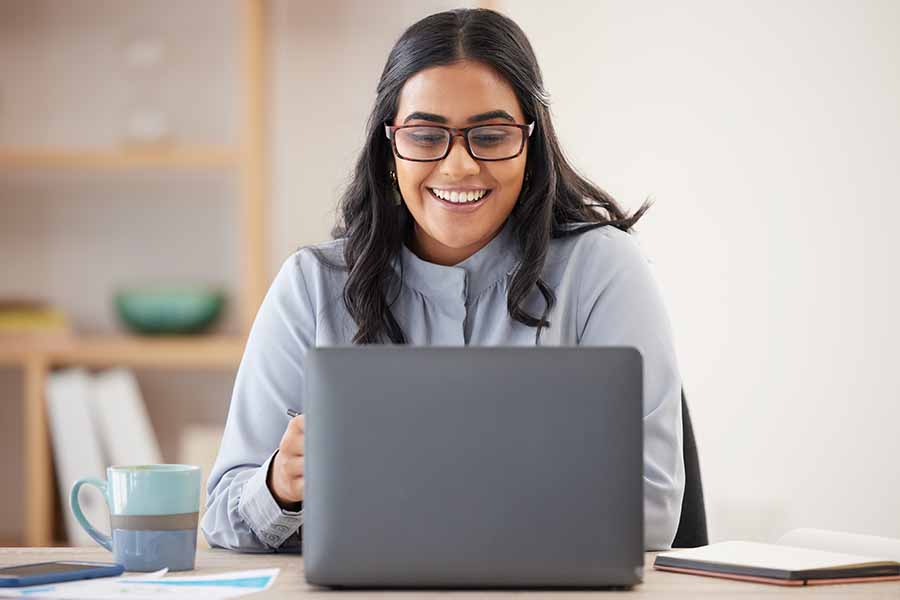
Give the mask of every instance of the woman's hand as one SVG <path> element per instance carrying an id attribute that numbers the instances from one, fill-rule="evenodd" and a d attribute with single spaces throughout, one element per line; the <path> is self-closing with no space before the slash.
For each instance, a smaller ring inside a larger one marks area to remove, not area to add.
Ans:
<path id="1" fill-rule="evenodd" d="M 284 433 L 267 478 L 267 485 L 277 503 L 285 510 L 299 510 L 299 504 L 304 497 L 304 415 L 299 415 L 290 420 Z"/>

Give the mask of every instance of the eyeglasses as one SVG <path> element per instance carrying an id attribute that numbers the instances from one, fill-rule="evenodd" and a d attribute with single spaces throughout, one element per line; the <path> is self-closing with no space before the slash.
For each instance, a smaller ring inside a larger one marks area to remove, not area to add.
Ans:
<path id="1" fill-rule="evenodd" d="M 399 158 L 410 161 L 425 162 L 442 160 L 449 154 L 452 138 L 458 136 L 463 137 L 467 151 L 473 159 L 483 161 L 498 161 L 511 159 L 521 154 L 526 142 L 533 132 L 535 123 L 526 124 L 503 124 L 481 125 L 464 128 L 456 128 L 434 125 L 417 125 L 395 126 L 385 124 L 386 137 L 391 141 L 394 151 Z"/>

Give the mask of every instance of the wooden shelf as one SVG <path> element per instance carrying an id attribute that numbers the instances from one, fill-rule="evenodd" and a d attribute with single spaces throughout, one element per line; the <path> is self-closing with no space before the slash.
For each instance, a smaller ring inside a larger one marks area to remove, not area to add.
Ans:
<path id="1" fill-rule="evenodd" d="M 0 177 L 11 171 L 60 169 L 104 174 L 146 169 L 182 170 L 227 169 L 235 178 L 238 246 L 236 260 L 239 270 L 238 307 L 242 332 L 249 331 L 270 280 L 266 273 L 266 259 L 269 182 L 268 157 L 268 131 L 269 0 L 242 0 L 238 1 L 239 84 L 236 94 L 242 99 L 238 113 L 237 142 L 227 145 L 167 144 L 154 147 L 114 146 L 105 147 L 25 146 L 0 146 Z M 25 480 L 21 488 L 25 510 L 22 541 L 30 547 L 54 544 L 54 489 L 52 460 L 44 394 L 47 378 L 53 368 L 62 366 L 155 368 L 179 370 L 217 369 L 234 370 L 240 363 L 247 333 L 231 336 L 144 337 L 140 336 L 89 336 L 75 335 L 19 339 L 0 337 L 0 364 L 22 369 L 24 375 L 22 468 Z"/>
<path id="2" fill-rule="evenodd" d="M 97 368 L 116 366 L 143 368 L 198 369 L 236 368 L 240 362 L 245 340 L 239 336 L 194 336 L 160 337 L 124 336 L 106 336 L 72 337 L 18 341 L 0 339 L 0 365 L 19 366 L 24 365 L 30 360 L 38 360 L 48 367 L 61 366 L 81 366 Z"/>
<path id="3" fill-rule="evenodd" d="M 124 170 L 148 168 L 184 169 L 228 168 L 236 166 L 239 162 L 240 154 L 237 149 L 226 146 L 173 146 L 158 149 L 104 148 L 76 148 L 38 147 L 32 148 L 0 147 L 0 168 L 40 168 Z"/>

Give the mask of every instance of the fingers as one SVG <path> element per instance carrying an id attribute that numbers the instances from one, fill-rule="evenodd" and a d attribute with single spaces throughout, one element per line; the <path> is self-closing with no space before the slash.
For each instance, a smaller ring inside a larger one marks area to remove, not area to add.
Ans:
<path id="1" fill-rule="evenodd" d="M 279 484 L 276 490 L 274 490 L 273 495 L 279 503 L 302 501 L 304 497 L 305 477 L 290 477 L 284 476 L 279 480 Z"/>
<path id="2" fill-rule="evenodd" d="M 292 501 L 296 502 L 304 500 L 304 485 L 305 479 L 301 477 L 293 479 L 289 482 L 289 486 L 290 494 Z"/>
<path id="3" fill-rule="evenodd" d="M 280 451 L 289 457 L 296 456 L 302 456 L 304 453 L 303 415 L 292 418 L 286 429 L 279 446 Z"/>
<path id="4" fill-rule="evenodd" d="M 287 476 L 291 478 L 303 477 L 305 472 L 305 458 L 302 456 L 291 456 L 285 455 L 283 459 L 282 458 L 283 467 Z"/>
<path id="5" fill-rule="evenodd" d="M 303 500 L 304 486 L 304 474 L 305 468 L 303 456 L 292 457 L 284 454 L 279 450 L 275 456 L 274 466 L 271 473 L 271 481 L 267 480 L 267 484 L 277 502 L 283 506 L 287 502 L 297 502 Z"/>
<path id="6" fill-rule="evenodd" d="M 288 424 L 288 429 L 296 431 L 302 433 L 305 429 L 305 415 L 298 415 L 290 420 Z"/>
<path id="7" fill-rule="evenodd" d="M 305 469 L 304 448 L 304 431 L 305 419 L 302 414 L 289 421 L 279 445 L 279 450 L 275 458 L 276 467 L 273 471 L 273 484 L 271 488 L 276 499 L 280 503 L 285 501 L 294 502 L 303 500 L 304 494 L 304 473 Z"/>
<path id="8" fill-rule="evenodd" d="M 299 501 L 304 499 L 304 484 L 305 480 L 304 476 L 304 457 L 300 456 L 298 457 L 293 457 L 283 460 L 283 466 L 286 486 L 289 496 L 292 501 Z"/>
<path id="9" fill-rule="evenodd" d="M 289 456 L 304 456 L 304 436 L 301 434 L 297 435 L 286 432 L 279 447 L 283 453 Z"/>

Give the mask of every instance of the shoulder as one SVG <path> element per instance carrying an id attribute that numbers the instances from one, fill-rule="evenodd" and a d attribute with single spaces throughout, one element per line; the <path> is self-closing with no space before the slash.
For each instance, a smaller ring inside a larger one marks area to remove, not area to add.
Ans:
<path id="1" fill-rule="evenodd" d="M 327 302 L 340 294 L 347 276 L 343 255 L 345 240 L 341 238 L 304 246 L 297 249 L 284 260 L 271 286 L 273 290 L 288 292 L 302 300 L 311 301 L 314 306 L 321 306 L 323 302 Z"/>
<path id="2" fill-rule="evenodd" d="M 556 290 L 559 294 L 572 299 L 576 306 L 576 317 L 581 332 L 590 314 L 603 314 L 607 323 L 624 323 L 640 314 L 645 324 L 657 323 L 656 318 L 666 318 L 661 289 L 654 273 L 652 264 L 641 247 L 636 235 L 608 225 L 578 233 L 573 236 L 560 238 L 555 259 L 561 272 Z M 615 325 L 610 325 L 610 332 L 618 331 Z"/>
<path id="3" fill-rule="evenodd" d="M 611 225 L 583 229 L 590 224 L 572 224 L 568 226 L 570 233 L 564 237 L 553 238 L 547 260 L 548 265 L 553 271 L 562 268 L 568 271 L 573 271 L 585 276 L 592 275 L 606 279 L 624 270 L 645 269 L 649 262 L 638 241 L 635 234 L 623 231 Z"/>
<path id="4" fill-rule="evenodd" d="M 302 246 L 289 255 L 283 262 L 276 277 L 276 281 L 283 279 L 298 281 L 308 280 L 313 281 L 320 279 L 322 275 L 328 272 L 343 269 L 345 264 L 343 254 L 346 239 L 340 238 L 319 243 Z"/>

